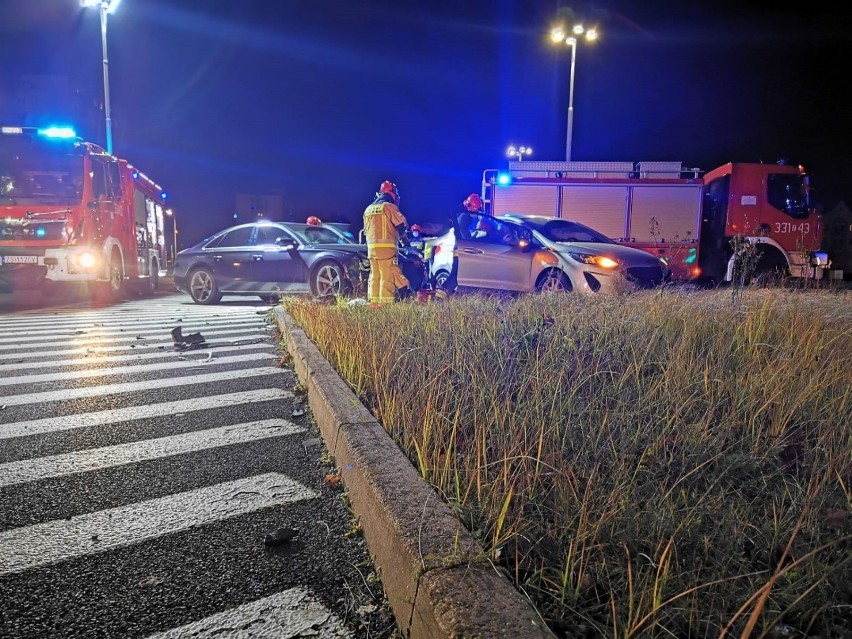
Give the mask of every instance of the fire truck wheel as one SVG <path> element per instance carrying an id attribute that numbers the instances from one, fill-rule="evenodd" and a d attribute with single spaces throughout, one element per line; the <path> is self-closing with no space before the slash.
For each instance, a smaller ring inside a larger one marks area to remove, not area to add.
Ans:
<path id="1" fill-rule="evenodd" d="M 93 295 L 98 302 L 110 303 L 118 301 L 123 297 L 124 291 L 124 273 L 121 261 L 119 255 L 113 255 L 109 268 L 107 281 L 94 283 Z"/>
<path id="2" fill-rule="evenodd" d="M 564 273 L 556 269 L 551 269 L 546 271 L 540 276 L 536 285 L 537 292 L 554 291 L 560 291 L 569 292 L 573 290 L 570 282 Z"/>
<path id="3" fill-rule="evenodd" d="M 344 267 L 338 262 L 331 260 L 326 260 L 319 264 L 312 270 L 309 281 L 311 292 L 314 296 L 319 297 L 332 296 L 348 292 L 350 286 L 346 276 Z"/>
<path id="4" fill-rule="evenodd" d="M 217 304 L 222 298 L 212 272 L 204 268 L 200 268 L 192 272 L 189 278 L 189 293 L 195 303 L 205 305 Z"/>

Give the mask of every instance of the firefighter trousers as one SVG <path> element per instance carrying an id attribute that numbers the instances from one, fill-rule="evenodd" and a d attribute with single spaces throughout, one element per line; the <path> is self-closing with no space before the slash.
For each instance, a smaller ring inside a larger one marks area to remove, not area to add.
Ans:
<path id="1" fill-rule="evenodd" d="M 402 273 L 398 265 L 395 253 L 387 257 L 371 256 L 369 260 L 370 264 L 370 271 L 368 285 L 368 302 L 373 303 L 383 304 L 395 302 L 396 290 L 409 286 L 409 282 Z"/>

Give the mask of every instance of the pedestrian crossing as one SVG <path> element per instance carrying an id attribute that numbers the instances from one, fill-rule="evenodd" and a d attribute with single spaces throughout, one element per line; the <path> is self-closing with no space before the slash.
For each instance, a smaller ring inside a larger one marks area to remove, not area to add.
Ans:
<path id="1" fill-rule="evenodd" d="M 0 316 L 0 601 L 0 637 L 126 636 L 124 630 L 139 605 L 151 607 L 135 628 L 135 636 L 165 639 L 182 637 L 317 636 L 339 638 L 356 636 L 305 579 L 313 571 L 310 557 L 298 557 L 292 569 L 257 543 L 257 533 L 279 520 L 323 523 L 321 477 L 313 466 L 285 463 L 309 436 L 304 425 L 289 420 L 295 401 L 292 372 L 282 371 L 264 310 L 255 305 L 203 308 L 188 304 L 186 296 L 167 296 L 94 310 L 60 309 Z M 138 595 L 114 601 L 127 572 L 140 565 L 165 577 L 139 583 L 158 583 L 158 597 L 173 601 L 200 596 L 192 584 L 197 581 L 211 584 L 200 605 L 163 607 Z M 207 340 L 200 349 L 175 350 L 169 331 L 179 325 L 186 334 L 200 331 Z M 57 626 L 49 619 L 74 617 L 76 626 Z M 304 544 L 322 550 L 322 539 L 306 537 Z M 191 543 L 203 533 L 215 540 L 208 545 Z M 168 557 L 184 557 L 174 565 Z M 206 566 L 197 575 L 192 566 Z"/>

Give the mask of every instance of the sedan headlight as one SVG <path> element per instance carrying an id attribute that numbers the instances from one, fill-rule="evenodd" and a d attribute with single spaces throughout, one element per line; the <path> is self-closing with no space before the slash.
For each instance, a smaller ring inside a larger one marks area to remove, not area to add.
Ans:
<path id="1" fill-rule="evenodd" d="M 593 265 L 607 269 L 613 269 L 619 266 L 618 262 L 608 257 L 590 254 L 574 252 L 569 252 L 568 255 L 577 262 Z"/>

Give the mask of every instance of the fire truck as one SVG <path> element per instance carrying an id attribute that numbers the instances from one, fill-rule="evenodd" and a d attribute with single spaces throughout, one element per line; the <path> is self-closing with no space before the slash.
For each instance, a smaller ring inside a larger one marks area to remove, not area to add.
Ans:
<path id="1" fill-rule="evenodd" d="M 754 251 L 754 275 L 783 272 L 799 278 L 821 279 L 829 263 L 827 254 L 819 251 L 823 233 L 818 214 L 810 205 L 810 179 L 803 167 L 786 164 L 730 163 L 708 172 L 673 162 L 553 162 L 510 161 L 508 171 L 492 169 L 483 173 L 482 193 L 487 209 L 494 215 L 513 213 L 562 217 L 588 225 L 616 241 L 651 252 L 669 263 L 674 279 L 722 282 L 734 279 L 736 257 L 745 246 Z"/>
<path id="2" fill-rule="evenodd" d="M 99 146 L 81 139 L 70 128 L 56 127 L 42 129 L 4 126 L 0 128 L 0 291 L 39 289 L 47 296 L 59 295 L 63 289 L 84 285 L 98 298 L 108 302 L 120 299 L 125 293 L 152 294 L 157 290 L 160 275 L 167 267 L 164 216 L 172 212 L 163 208 L 167 193 L 158 185 L 126 161 L 112 156 Z"/>

